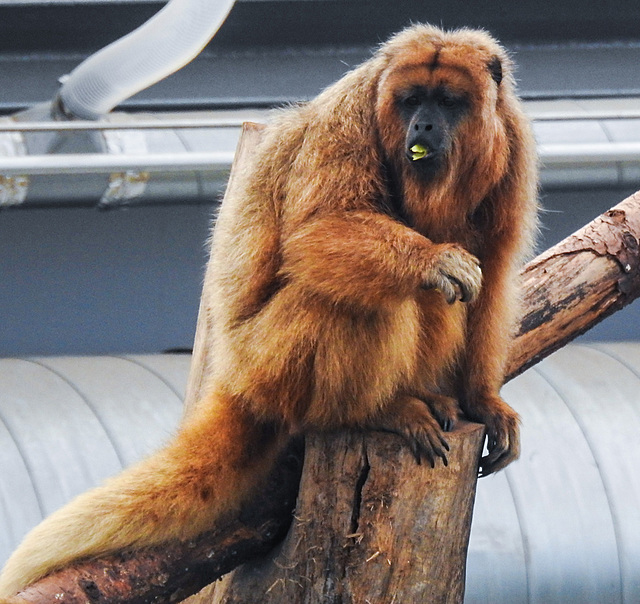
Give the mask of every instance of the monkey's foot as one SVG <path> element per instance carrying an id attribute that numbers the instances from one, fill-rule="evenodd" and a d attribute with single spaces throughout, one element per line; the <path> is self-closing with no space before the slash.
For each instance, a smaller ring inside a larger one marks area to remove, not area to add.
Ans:
<path id="1" fill-rule="evenodd" d="M 438 457 L 447 465 L 446 451 L 449 451 L 449 446 L 442 433 L 440 426 L 425 403 L 419 399 L 408 395 L 399 397 L 384 410 L 384 414 L 371 424 L 370 428 L 396 433 L 405 439 L 418 464 L 425 458 L 433 468 Z"/>
<path id="2" fill-rule="evenodd" d="M 474 401 L 473 407 L 467 411 L 469 419 L 482 423 L 486 426 L 488 454 L 481 458 L 479 466 L 479 476 L 483 477 L 502 469 L 519 457 L 520 451 L 519 426 L 519 416 L 513 409 L 498 396 L 491 396 L 483 399 Z"/>

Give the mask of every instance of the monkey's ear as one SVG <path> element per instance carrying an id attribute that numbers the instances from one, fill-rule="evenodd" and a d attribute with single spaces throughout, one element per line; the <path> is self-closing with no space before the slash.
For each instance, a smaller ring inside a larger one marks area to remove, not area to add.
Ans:
<path id="1" fill-rule="evenodd" d="M 499 86 L 501 82 L 503 77 L 502 65 L 499 56 L 495 56 L 488 62 L 487 67 L 492 78 Z"/>

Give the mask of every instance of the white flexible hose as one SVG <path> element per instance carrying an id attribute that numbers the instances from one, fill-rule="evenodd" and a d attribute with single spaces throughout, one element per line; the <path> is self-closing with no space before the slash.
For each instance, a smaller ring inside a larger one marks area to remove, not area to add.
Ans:
<path id="1" fill-rule="evenodd" d="M 65 112 L 79 118 L 94 120 L 108 113 L 121 102 L 178 70 L 197 56 L 223 23 L 235 0 L 171 0 L 164 8 L 137 29 L 91 56 L 73 70 L 60 90 L 59 95 Z"/>

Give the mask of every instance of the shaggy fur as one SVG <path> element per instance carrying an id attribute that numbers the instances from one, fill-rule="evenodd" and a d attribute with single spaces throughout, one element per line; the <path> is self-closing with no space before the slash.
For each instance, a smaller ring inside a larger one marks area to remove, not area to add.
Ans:
<path id="1" fill-rule="evenodd" d="M 510 62 L 503 49 L 485 33 L 465 30 L 448 32 L 429 26 L 414 26 L 393 37 L 371 58 L 307 104 L 284 110 L 266 130 L 250 166 L 235 175 L 238 193 L 225 199 L 215 228 L 212 251 L 214 283 L 208 301 L 214 351 L 207 394 L 166 449 L 67 505 L 32 531 L 7 564 L 0 579 L 0 596 L 7 597 L 40 577 L 79 558 L 193 536 L 235 510 L 259 485 L 288 434 L 297 431 L 351 427 L 391 430 L 403 434 L 418 459 L 447 461 L 444 430 L 452 428 L 461 408 L 466 417 L 487 425 L 489 454 L 481 460 L 481 474 L 502 468 L 518 456 L 518 417 L 498 395 L 516 306 L 516 271 L 531 242 L 536 212 L 536 164 L 534 140 L 514 92 Z M 431 179 L 422 179 L 405 155 L 406 127 L 397 115 L 396 96 L 412 85 L 447 88 L 467 98 L 468 109 L 454 131 L 444 167 Z M 465 302 L 460 301 L 460 289 L 467 293 Z"/>

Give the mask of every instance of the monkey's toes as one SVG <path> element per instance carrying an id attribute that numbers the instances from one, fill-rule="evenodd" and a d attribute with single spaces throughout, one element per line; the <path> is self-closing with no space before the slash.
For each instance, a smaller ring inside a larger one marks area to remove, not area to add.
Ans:
<path id="1" fill-rule="evenodd" d="M 386 414 L 376 422 L 375 428 L 393 432 L 401 436 L 407 443 L 418 464 L 425 460 L 429 463 L 431 467 L 435 467 L 436 461 L 439 457 L 447 466 L 447 453 L 449 446 L 436 419 L 425 402 L 413 396 L 406 395 L 400 397 L 390 404 Z"/>
<path id="2" fill-rule="evenodd" d="M 426 429 L 420 427 L 402 434 L 405 439 L 419 466 L 424 458 L 433 469 L 436 463 L 436 459 L 440 458 L 446 467 L 448 464 L 447 453 L 450 449 L 448 443 L 443 436 L 440 430 Z"/>
<path id="3" fill-rule="evenodd" d="M 498 471 L 502 469 L 519 457 L 520 449 L 518 415 L 503 403 L 510 413 L 504 411 L 486 419 L 485 423 L 487 431 L 487 455 L 481 458 L 479 465 L 479 476 L 483 477 Z"/>
<path id="4" fill-rule="evenodd" d="M 459 418 L 459 408 L 457 400 L 451 397 L 434 393 L 430 393 L 421 397 L 421 398 L 427 406 L 443 431 L 448 432 L 454 428 Z"/>

